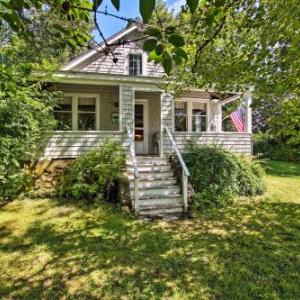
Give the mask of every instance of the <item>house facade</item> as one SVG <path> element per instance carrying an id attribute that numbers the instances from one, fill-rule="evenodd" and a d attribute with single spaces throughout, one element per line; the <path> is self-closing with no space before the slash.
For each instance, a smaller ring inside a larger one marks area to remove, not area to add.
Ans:
<path id="1" fill-rule="evenodd" d="M 48 80 L 52 82 L 52 88 L 64 92 L 64 101 L 55 108 L 55 115 L 58 122 L 57 131 L 49 133 L 49 138 L 44 157 L 48 159 L 74 158 L 91 149 L 100 147 L 103 141 L 107 138 L 121 142 L 127 149 L 137 176 L 138 170 L 136 156 L 143 155 L 145 159 L 152 155 L 163 158 L 174 152 L 182 152 L 187 144 L 191 140 L 199 144 L 213 143 L 240 154 L 252 154 L 251 99 L 250 94 L 229 93 L 221 96 L 211 91 L 192 88 L 176 97 L 169 91 L 162 90 L 159 85 L 164 74 L 163 67 L 148 60 L 148 55 L 142 49 L 142 42 L 121 43 L 125 41 L 135 41 L 141 34 L 137 26 L 131 26 L 108 39 L 108 44 L 114 44 L 114 54 L 118 61 L 114 63 L 111 54 L 107 52 L 104 44 L 74 59 Z M 232 132 L 223 132 L 222 127 L 222 107 L 233 101 L 242 101 L 245 109 L 245 129 L 244 133 Z M 136 181 L 133 198 L 141 196 Z M 185 193 L 181 188 L 181 194 Z"/>

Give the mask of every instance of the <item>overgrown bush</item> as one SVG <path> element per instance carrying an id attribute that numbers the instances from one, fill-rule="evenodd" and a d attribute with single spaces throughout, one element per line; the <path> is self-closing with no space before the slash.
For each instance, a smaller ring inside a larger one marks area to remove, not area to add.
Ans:
<path id="1" fill-rule="evenodd" d="M 90 201 L 98 199 L 101 200 L 118 200 L 119 188 L 124 181 L 123 173 L 126 157 L 122 146 L 118 143 L 107 140 L 99 150 L 92 150 L 72 162 L 67 168 L 63 175 L 57 188 L 57 194 L 61 197 L 66 199 L 85 200 Z"/>
<path id="2" fill-rule="evenodd" d="M 231 202 L 235 196 L 252 196 L 262 194 L 265 188 L 263 180 L 264 171 L 256 160 L 248 157 L 240 156 L 216 146 L 199 146 L 191 143 L 187 148 L 183 156 L 191 175 L 190 180 L 195 191 L 193 198 L 193 205 L 198 209 L 203 209 L 207 207 L 218 206 L 223 206 Z"/>
<path id="3" fill-rule="evenodd" d="M 254 134 L 254 147 L 253 147 L 255 155 L 259 155 L 265 158 L 282 161 L 286 161 L 295 162 L 300 161 L 300 145 L 286 143 L 278 138 L 275 137 L 268 133 L 259 132 L 259 133 Z"/>
<path id="4" fill-rule="evenodd" d="M 17 90 L 11 89 L 4 82 L 2 91 L 0 89 L 0 200 L 10 200 L 17 196 L 24 187 L 28 181 L 29 176 L 24 169 L 25 164 L 32 159 L 41 149 L 44 132 L 50 128 L 54 123 L 52 115 L 52 107 L 56 99 L 56 93 L 52 93 L 42 90 L 41 86 L 37 84 L 34 86 L 27 85 L 25 86 L 19 85 Z M 0 69 L 0 83 L 3 77 Z"/>

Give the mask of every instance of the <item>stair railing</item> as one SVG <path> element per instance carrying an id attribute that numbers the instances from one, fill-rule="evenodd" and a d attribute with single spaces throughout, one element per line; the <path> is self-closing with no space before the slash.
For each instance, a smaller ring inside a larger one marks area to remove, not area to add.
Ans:
<path id="1" fill-rule="evenodd" d="M 129 141 L 129 145 L 131 158 L 133 166 L 134 186 L 134 209 L 137 213 L 139 210 L 139 192 L 138 188 L 139 180 L 139 175 L 137 163 L 136 158 L 135 150 L 135 146 L 133 134 L 128 125 L 126 126 Z"/>
<path id="2" fill-rule="evenodd" d="M 173 149 L 177 156 L 181 166 L 182 170 L 182 187 L 183 199 L 184 211 L 187 212 L 188 208 L 188 178 L 190 175 L 190 174 L 183 159 L 181 154 L 173 137 L 168 127 L 165 127 L 165 130 L 171 142 L 172 146 Z"/>

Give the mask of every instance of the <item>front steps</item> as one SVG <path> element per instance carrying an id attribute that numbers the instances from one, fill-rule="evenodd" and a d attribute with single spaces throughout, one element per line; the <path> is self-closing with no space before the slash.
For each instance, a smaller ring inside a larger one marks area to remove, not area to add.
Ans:
<path id="1" fill-rule="evenodd" d="M 154 217 L 163 215 L 174 214 L 179 214 L 184 212 L 183 202 L 183 198 L 175 176 L 172 170 L 171 165 L 166 158 L 147 156 L 137 156 L 137 162 L 139 174 L 139 215 L 144 216 L 150 216 Z M 134 180 L 132 163 L 127 163 L 127 172 L 129 181 L 130 195 L 133 203 L 134 199 Z"/>

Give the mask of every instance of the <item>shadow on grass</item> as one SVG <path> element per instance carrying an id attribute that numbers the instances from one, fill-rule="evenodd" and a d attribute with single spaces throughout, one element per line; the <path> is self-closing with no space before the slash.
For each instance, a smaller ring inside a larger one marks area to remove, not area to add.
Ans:
<path id="1" fill-rule="evenodd" d="M 36 266 L 33 271 L 14 277 L 8 273 L 3 275 L 8 283 L 0 287 L 0 296 L 4 298 L 31 299 L 57 299 L 63 297 L 73 299 L 119 299 L 124 296 L 130 299 L 172 298 L 177 296 L 181 298 L 240 299 L 255 299 L 277 298 L 296 299 L 299 294 L 300 275 L 299 250 L 300 243 L 299 238 L 299 205 L 287 203 L 251 203 L 220 210 L 212 210 L 194 220 L 165 223 L 161 222 L 147 223 L 138 221 L 116 212 L 105 213 L 99 208 L 83 207 L 72 210 L 70 204 L 64 213 L 53 214 L 52 220 L 42 208 L 39 214 L 45 218 L 33 222 L 21 237 L 12 236 L 0 245 L 0 253 L 8 253 L 20 252 L 20 263 Z M 37 249 L 43 249 L 49 258 L 39 262 L 32 253 Z M 0 239 L 9 237 L 10 232 L 1 226 Z"/>
<path id="2" fill-rule="evenodd" d="M 268 175 L 283 177 L 300 177 L 300 163 L 296 164 L 296 163 L 287 162 L 273 161 L 268 161 L 266 170 Z"/>

